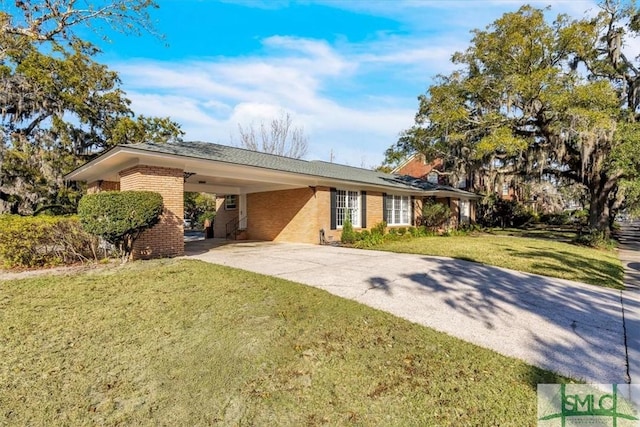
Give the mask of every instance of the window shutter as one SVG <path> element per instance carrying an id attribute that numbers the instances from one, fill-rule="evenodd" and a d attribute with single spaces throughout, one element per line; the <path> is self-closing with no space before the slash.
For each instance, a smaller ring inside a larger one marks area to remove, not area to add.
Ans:
<path id="1" fill-rule="evenodd" d="M 332 230 L 336 230 L 337 228 L 337 189 L 335 188 L 330 188 L 330 229 Z"/>
<path id="2" fill-rule="evenodd" d="M 410 203 L 409 208 L 410 218 L 410 222 L 411 226 L 415 226 L 415 198 L 414 196 L 410 196 Z"/>
<path id="3" fill-rule="evenodd" d="M 382 194 L 383 200 L 382 204 L 383 214 L 383 220 L 384 222 L 388 222 L 387 213 L 387 194 L 385 193 Z"/>
<path id="4" fill-rule="evenodd" d="M 366 195 L 366 191 L 362 191 L 361 194 L 361 228 L 367 228 L 366 218 L 367 214 L 367 206 Z"/>

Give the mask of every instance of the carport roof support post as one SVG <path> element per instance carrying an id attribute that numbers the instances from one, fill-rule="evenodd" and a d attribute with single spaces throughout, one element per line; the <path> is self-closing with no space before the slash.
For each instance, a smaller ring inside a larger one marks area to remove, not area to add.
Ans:
<path id="1" fill-rule="evenodd" d="M 137 190 L 155 191 L 163 196 L 164 209 L 159 223 L 152 228 L 142 233 L 134 245 L 133 254 L 133 259 L 143 259 L 180 256 L 184 254 L 183 222 L 184 212 L 184 184 L 183 169 L 142 165 L 138 165 L 120 172 L 120 191 Z"/>

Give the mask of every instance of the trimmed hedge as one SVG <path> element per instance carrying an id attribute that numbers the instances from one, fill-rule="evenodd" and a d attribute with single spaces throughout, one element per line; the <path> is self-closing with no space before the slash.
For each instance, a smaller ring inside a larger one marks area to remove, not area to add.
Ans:
<path id="1" fill-rule="evenodd" d="M 424 203 L 422 210 L 421 224 L 431 229 L 436 229 L 446 223 L 451 217 L 451 209 L 447 206 L 441 203 L 434 201 L 428 201 Z"/>
<path id="2" fill-rule="evenodd" d="M 130 257 L 134 241 L 139 237 L 140 233 L 158 223 L 163 207 L 163 199 L 159 193 L 148 191 L 114 191 L 86 195 L 80 201 L 78 208 L 78 213 L 83 228 L 88 232 L 94 235 L 99 236 L 116 246 L 121 252 L 123 262 L 127 261 Z"/>
<path id="3" fill-rule="evenodd" d="M 77 217 L 67 217 L 43 215 L 35 216 L 0 215 L 0 262 L 4 268 L 24 268 L 43 267 L 70 264 L 96 258 L 97 239 L 83 230 Z"/>

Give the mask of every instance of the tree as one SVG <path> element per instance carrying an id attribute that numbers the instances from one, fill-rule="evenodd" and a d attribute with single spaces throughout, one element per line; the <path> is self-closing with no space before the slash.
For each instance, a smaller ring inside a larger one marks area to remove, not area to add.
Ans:
<path id="1" fill-rule="evenodd" d="M 623 11 L 606 1 L 602 13 L 594 20 L 572 20 L 561 14 L 550 24 L 545 21 L 544 10 L 523 6 L 517 12 L 505 14 L 483 31 L 475 30 L 471 45 L 466 51 L 454 54 L 452 60 L 461 68 L 447 76 L 439 76 L 437 83 L 421 96 L 415 126 L 404 132 L 396 145 L 387 154 L 422 152 L 428 159 L 443 158 L 456 179 L 470 175 L 477 191 L 491 193 L 496 183 L 518 180 L 550 180 L 558 185 L 575 182 L 584 186 L 589 194 L 589 226 L 604 233 L 609 231 L 611 211 L 620 179 L 637 179 L 640 159 L 632 159 L 622 153 L 638 150 L 638 128 L 635 122 L 637 104 L 629 105 L 624 80 L 611 71 L 612 64 L 617 63 L 610 49 L 611 39 L 625 34 L 620 25 L 624 17 L 636 16 L 634 9 L 627 8 Z"/>
<path id="2" fill-rule="evenodd" d="M 439 203 L 434 200 L 426 200 L 423 205 L 420 220 L 421 225 L 425 226 L 433 230 L 436 230 L 447 222 L 451 217 L 451 209 L 446 205 Z"/>
<path id="3" fill-rule="evenodd" d="M 114 191 L 86 195 L 80 201 L 78 208 L 78 214 L 84 230 L 103 239 L 117 247 L 121 255 L 123 264 L 131 258 L 133 245 L 141 233 L 158 223 L 163 207 L 163 197 L 158 193 L 147 191 Z"/>
<path id="4" fill-rule="evenodd" d="M 238 126 L 240 138 L 239 147 L 255 151 L 259 151 L 267 153 L 299 159 L 304 157 L 307 153 L 308 149 L 308 139 L 302 127 L 292 127 L 292 117 L 287 113 L 282 112 L 279 117 L 271 120 L 267 126 L 263 121 L 258 132 L 252 124 L 245 128 L 240 123 Z"/>
<path id="5" fill-rule="evenodd" d="M 215 217 L 216 209 L 216 201 L 215 196 L 206 193 L 190 192 L 184 192 L 184 205 L 185 217 L 190 219 L 192 225 L 198 223 L 199 226 L 203 226 L 205 219 L 211 219 Z"/>
<path id="6" fill-rule="evenodd" d="M 1 0 L 2 10 L 0 14 L 0 34 L 5 42 L 8 39 L 15 40 L 26 40 L 39 43 L 77 39 L 73 31 L 83 25 L 101 34 L 106 34 L 104 26 L 112 30 L 138 34 L 142 31 L 154 33 L 148 10 L 159 7 L 154 0 L 114 0 L 108 1 L 98 0 L 93 3 L 82 2 L 82 7 L 76 7 L 77 0 L 23 0 L 11 1 Z M 6 3 L 13 3 L 8 7 Z M 4 42 L 1 46 L 7 46 Z"/>
<path id="7" fill-rule="evenodd" d="M 130 102 L 120 88 L 117 74 L 94 60 L 100 50 L 75 36 L 76 27 L 84 24 L 98 30 L 100 23 L 126 32 L 149 28 L 147 7 L 155 7 L 153 2 L 145 0 L 101 2 L 76 9 L 76 1 L 43 0 L 27 2 L 20 1 L 0 13 L 0 212 L 27 214 L 53 208 L 64 211 L 74 210 L 80 195 L 80 187 L 67 187 L 63 181 L 64 174 L 88 160 L 101 151 L 116 144 L 146 141 L 164 141 L 181 138 L 182 132 L 177 124 L 166 118 L 135 117 L 129 106 Z"/>

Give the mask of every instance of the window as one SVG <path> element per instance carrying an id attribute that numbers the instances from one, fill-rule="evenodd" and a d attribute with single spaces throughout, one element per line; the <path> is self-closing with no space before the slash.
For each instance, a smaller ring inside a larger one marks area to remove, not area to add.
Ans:
<path id="1" fill-rule="evenodd" d="M 469 224 L 470 222 L 470 203 L 468 200 L 460 199 L 459 204 L 460 225 L 461 224 Z"/>
<path id="2" fill-rule="evenodd" d="M 237 209 L 237 196 L 235 195 L 228 195 L 226 196 L 225 197 L 225 210 L 233 210 Z"/>
<path id="3" fill-rule="evenodd" d="M 438 184 L 438 177 L 439 177 L 437 172 L 430 172 L 427 176 L 427 181 L 430 183 L 434 184 Z"/>
<path id="4" fill-rule="evenodd" d="M 410 225 L 410 204 L 410 196 L 386 195 L 386 221 L 388 225 Z"/>
<path id="5" fill-rule="evenodd" d="M 336 192 L 336 224 L 338 228 L 342 227 L 346 216 L 349 212 L 352 225 L 355 227 L 360 227 L 361 222 L 360 207 L 360 194 L 358 191 L 338 190 Z"/>
<path id="6" fill-rule="evenodd" d="M 508 183 L 504 183 L 502 186 L 502 195 L 505 196 L 509 195 L 509 185 Z"/>

